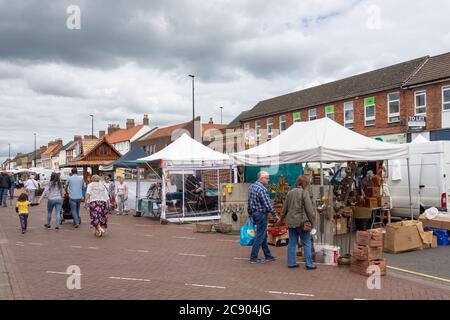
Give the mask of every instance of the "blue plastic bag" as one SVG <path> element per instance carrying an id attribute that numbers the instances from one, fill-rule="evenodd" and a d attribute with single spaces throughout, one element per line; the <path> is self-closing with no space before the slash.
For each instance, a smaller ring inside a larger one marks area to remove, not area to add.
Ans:
<path id="1" fill-rule="evenodd" d="M 248 217 L 247 223 L 246 225 L 241 227 L 240 230 L 240 245 L 243 246 L 252 246 L 254 241 L 255 235 L 255 230 L 252 219 Z"/>

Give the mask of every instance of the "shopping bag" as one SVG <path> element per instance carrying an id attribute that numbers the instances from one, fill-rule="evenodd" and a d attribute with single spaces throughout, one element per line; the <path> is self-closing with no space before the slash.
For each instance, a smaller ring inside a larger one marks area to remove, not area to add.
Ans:
<path id="1" fill-rule="evenodd" d="M 255 236 L 255 230 L 252 219 L 250 218 L 249 218 L 246 225 L 242 226 L 240 229 L 240 245 L 243 246 L 249 246 L 253 245 L 254 240 Z"/>

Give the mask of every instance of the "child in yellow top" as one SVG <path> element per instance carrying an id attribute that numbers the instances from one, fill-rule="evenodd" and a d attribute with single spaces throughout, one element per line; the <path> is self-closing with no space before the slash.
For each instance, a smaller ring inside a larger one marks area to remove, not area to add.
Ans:
<path id="1" fill-rule="evenodd" d="M 28 215 L 29 215 L 29 211 L 30 201 L 29 203 L 27 194 L 23 193 L 19 196 L 19 197 L 16 203 L 16 211 L 19 215 L 20 222 L 22 230 L 22 234 L 26 234 Z"/>

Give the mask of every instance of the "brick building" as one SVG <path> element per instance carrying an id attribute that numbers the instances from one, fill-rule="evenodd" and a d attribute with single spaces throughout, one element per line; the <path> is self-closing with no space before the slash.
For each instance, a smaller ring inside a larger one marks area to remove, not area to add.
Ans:
<path id="1" fill-rule="evenodd" d="M 403 143 L 411 140 L 419 133 L 433 140 L 450 140 L 450 52 L 436 56 L 427 56 L 350 77 L 288 94 L 261 101 L 252 108 L 240 114 L 227 128 L 235 130 L 240 129 L 247 148 L 272 138 L 297 121 L 307 121 L 327 116 L 344 126 L 364 135 L 388 142 Z M 412 116 L 420 116 L 420 128 Z"/>

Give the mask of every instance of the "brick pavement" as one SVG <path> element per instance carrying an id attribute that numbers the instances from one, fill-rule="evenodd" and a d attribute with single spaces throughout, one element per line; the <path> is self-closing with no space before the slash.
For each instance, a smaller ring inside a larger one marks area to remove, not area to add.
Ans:
<path id="1" fill-rule="evenodd" d="M 432 286 L 426 283 L 419 283 L 390 275 L 382 277 L 382 290 L 367 290 L 365 277 L 351 273 L 347 267 L 320 266 L 316 271 L 308 271 L 303 268 L 286 269 L 286 247 L 269 247 L 280 260 L 259 265 L 251 265 L 247 260 L 251 247 L 240 247 L 237 235 L 194 233 L 194 225 L 161 225 L 156 221 L 146 218 L 135 218 L 131 216 L 109 216 L 110 225 L 104 238 L 95 238 L 88 224 L 88 217 L 84 209 L 82 215 L 83 223 L 79 229 L 74 229 L 69 221 L 58 231 L 44 229 L 46 206 L 44 202 L 39 206 L 31 208 L 29 222 L 30 230 L 24 236 L 20 232 L 18 217 L 12 208 L 0 208 L 0 230 L 8 241 L 1 246 L 7 249 L 11 268 L 15 268 L 13 274 L 18 294 L 10 298 L 53 299 L 196 299 L 204 300 L 215 299 L 374 299 L 450 299 L 450 290 Z M 68 275 L 63 274 L 71 264 L 81 267 L 81 290 L 70 290 L 65 286 Z"/>

